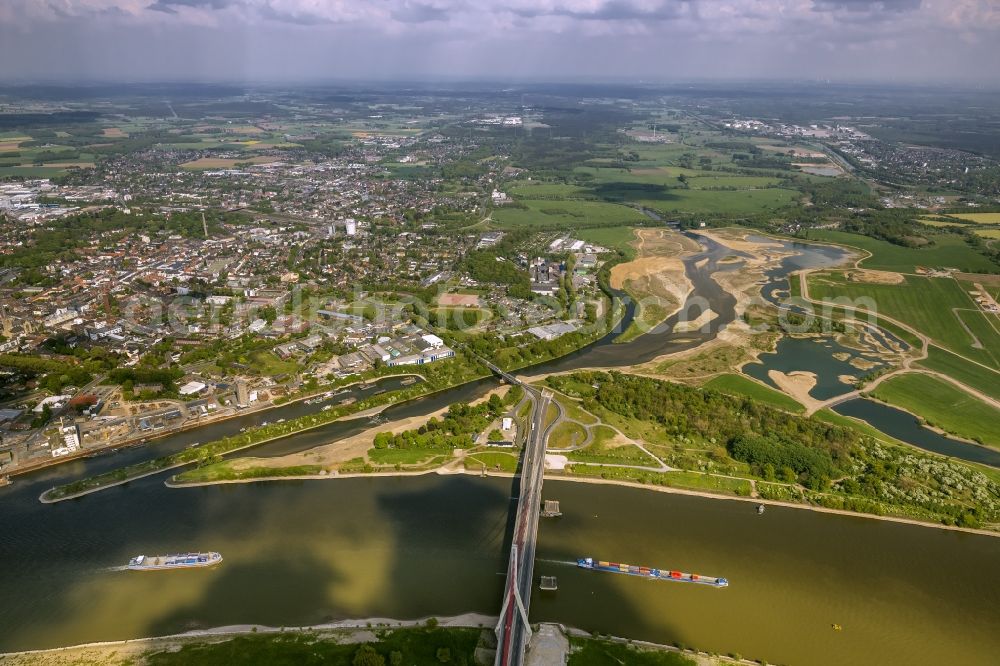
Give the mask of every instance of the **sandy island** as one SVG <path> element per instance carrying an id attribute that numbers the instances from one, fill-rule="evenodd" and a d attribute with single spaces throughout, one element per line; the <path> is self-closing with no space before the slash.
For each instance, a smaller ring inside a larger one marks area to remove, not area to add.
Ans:
<path id="1" fill-rule="evenodd" d="M 627 290 L 640 300 L 650 299 L 666 309 L 665 319 L 679 310 L 694 288 L 687 276 L 683 260 L 692 253 L 701 249 L 696 242 L 672 230 L 661 228 L 635 230 L 637 238 L 633 244 L 639 255 L 635 260 L 612 267 L 609 281 L 612 289 Z"/>
<path id="2" fill-rule="evenodd" d="M 768 377 L 785 393 L 789 395 L 805 407 L 811 413 L 820 408 L 823 402 L 812 397 L 809 392 L 817 385 L 817 374 L 807 371 L 795 371 L 787 373 L 772 369 L 768 371 Z"/>

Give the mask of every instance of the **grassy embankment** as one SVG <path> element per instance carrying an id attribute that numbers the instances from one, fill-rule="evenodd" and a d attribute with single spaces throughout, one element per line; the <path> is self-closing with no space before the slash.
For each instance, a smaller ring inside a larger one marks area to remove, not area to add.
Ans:
<path id="1" fill-rule="evenodd" d="M 712 379 L 703 385 L 703 388 L 715 390 L 732 395 L 744 396 L 786 411 L 794 413 L 803 413 L 805 409 L 801 404 L 786 394 L 740 374 L 722 374 Z"/>
<path id="2" fill-rule="evenodd" d="M 338 640 L 332 636 L 321 636 L 308 632 L 285 632 L 277 634 L 243 635 L 221 642 L 204 642 L 185 645 L 176 651 L 165 651 L 146 655 L 143 662 L 149 666 L 197 665 L 204 666 L 239 664 L 298 664 L 315 663 L 348 665 L 475 663 L 475 651 L 481 640 L 482 630 L 471 628 L 440 628 L 421 627 L 390 630 L 375 630 L 371 641 L 359 644 L 349 640 Z"/>
<path id="3" fill-rule="evenodd" d="M 224 460 L 217 463 L 187 470 L 178 476 L 178 480 L 187 483 L 210 483 L 228 480 L 243 480 L 259 478 L 292 477 L 302 477 L 323 474 L 323 468 L 318 465 L 303 465 L 284 467 L 272 467 L 266 466 L 241 468 L 236 465 L 236 461 L 230 460 Z"/>
<path id="4" fill-rule="evenodd" d="M 903 408 L 923 418 L 928 424 L 960 437 L 972 440 L 984 445 L 1000 448 L 1000 410 L 935 377 L 917 373 L 910 373 L 893 377 L 882 383 L 872 392 L 875 397 L 886 402 Z"/>
<path id="5" fill-rule="evenodd" d="M 329 664 L 335 666 L 437 666 L 441 664 L 477 664 L 477 652 L 487 658 L 493 654 L 495 641 L 490 630 L 476 627 L 439 626 L 432 620 L 426 626 L 283 630 L 202 636 L 188 635 L 68 648 L 7 656 L 4 661 L 12 666 L 27 666 L 31 664 L 73 664 L 77 666 L 131 666 L 136 663 L 151 666 L 210 666 L 236 664 Z M 575 633 L 569 637 L 568 666 L 720 666 L 737 663 L 735 659 L 663 646 L 637 645 L 628 640 L 592 637 Z"/>
<path id="6" fill-rule="evenodd" d="M 682 653 L 671 651 L 642 649 L 623 643 L 597 639 L 572 637 L 570 641 L 572 651 L 568 662 L 569 666 L 694 666 L 704 662 Z"/>
<path id="7" fill-rule="evenodd" d="M 971 362 L 957 355 L 935 346 L 930 346 L 927 358 L 921 361 L 916 365 L 944 374 L 993 398 L 1000 399 L 1000 373 L 990 372 L 981 366 Z"/>

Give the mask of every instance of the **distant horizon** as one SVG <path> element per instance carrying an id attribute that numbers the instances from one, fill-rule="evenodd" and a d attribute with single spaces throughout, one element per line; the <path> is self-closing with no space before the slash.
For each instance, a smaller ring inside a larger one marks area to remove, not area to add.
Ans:
<path id="1" fill-rule="evenodd" d="M 407 81 L 445 80 L 642 82 L 760 80 L 908 84 L 954 84 L 1000 88 L 1000 5 L 993 0 L 542 0 L 380 0 L 168 0 L 6 0 L 0 6 L 0 58 L 5 64 L 4 80 L 151 82 L 166 81 L 246 82 Z"/>
<path id="2" fill-rule="evenodd" d="M 427 76 L 407 78 L 337 77 L 293 79 L 205 78 L 94 78 L 90 79 L 53 77 L 5 78 L 0 74 L 0 88 L 33 87 L 51 86 L 72 89 L 104 87 L 157 86 L 224 86 L 269 89 L 350 86 L 477 86 L 500 85 L 513 87 L 562 86 L 598 87 L 605 86 L 618 86 L 652 90 L 701 86 L 723 90 L 744 87 L 775 88 L 795 88 L 793 87 L 922 90 L 949 90 L 963 92 L 1000 93 L 1000 82 L 977 82 L 969 80 L 932 80 L 918 81 L 896 80 L 815 80 L 796 78 L 698 78 L 663 80 L 642 80 L 622 78 L 559 77 L 525 78 L 474 76 Z M 505 92 L 501 89 L 493 92 Z"/>

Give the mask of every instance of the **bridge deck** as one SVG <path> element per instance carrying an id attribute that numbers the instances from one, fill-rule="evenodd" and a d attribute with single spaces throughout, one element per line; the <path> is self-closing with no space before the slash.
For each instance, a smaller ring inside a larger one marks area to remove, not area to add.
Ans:
<path id="1" fill-rule="evenodd" d="M 522 459 L 520 488 L 503 604 L 497 629 L 498 647 L 495 663 L 499 666 L 520 665 L 524 659 L 524 650 L 530 634 L 528 615 L 533 577 L 533 570 L 544 468 L 544 455 L 547 430 L 544 421 L 552 395 L 529 386 L 489 364 L 492 369 L 509 382 L 522 386 L 529 394 L 534 403 Z"/>

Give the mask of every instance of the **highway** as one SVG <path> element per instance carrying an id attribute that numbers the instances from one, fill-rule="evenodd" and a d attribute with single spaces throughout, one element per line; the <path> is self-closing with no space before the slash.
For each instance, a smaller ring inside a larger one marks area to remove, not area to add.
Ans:
<path id="1" fill-rule="evenodd" d="M 517 666 L 523 663 L 525 650 L 530 634 L 528 612 L 533 582 L 533 569 L 539 517 L 542 500 L 541 494 L 544 470 L 545 448 L 549 428 L 545 426 L 545 419 L 552 396 L 550 392 L 530 387 L 487 361 L 488 367 L 510 383 L 522 386 L 534 403 L 523 451 L 520 476 L 520 488 L 503 602 L 497 629 L 498 646 L 495 663 L 499 666 Z"/>

